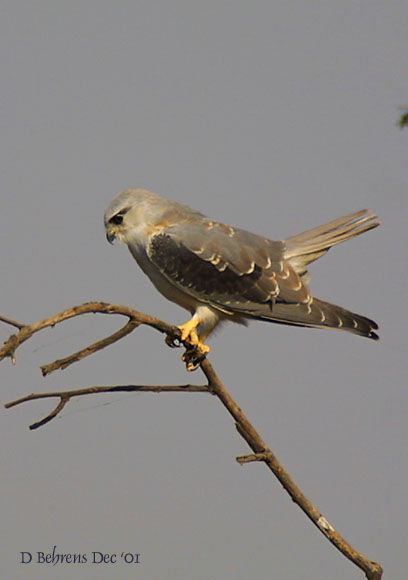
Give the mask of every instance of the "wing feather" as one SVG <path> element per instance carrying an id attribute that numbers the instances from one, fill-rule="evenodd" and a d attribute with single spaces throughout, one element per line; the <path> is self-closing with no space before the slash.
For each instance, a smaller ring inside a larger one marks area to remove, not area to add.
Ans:
<path id="1" fill-rule="evenodd" d="M 308 303 L 310 296 L 308 289 L 288 262 L 283 261 L 283 242 L 275 242 L 251 233 L 208 220 L 201 220 L 200 223 L 186 223 L 170 227 L 152 237 L 147 252 L 150 259 L 170 281 L 181 289 L 203 302 L 236 312 L 242 309 L 258 312 L 265 310 L 270 312 L 272 304 L 278 301 L 293 303 Z"/>
<path id="2" fill-rule="evenodd" d="M 339 328 L 374 339 L 379 338 L 374 331 L 377 327 L 376 322 L 337 306 L 312 298 L 304 279 L 284 257 L 285 245 L 281 242 L 275 242 L 242 230 L 229 228 L 223 224 L 183 224 L 170 227 L 151 237 L 147 252 L 148 258 L 176 288 L 198 300 L 226 313 L 292 325 L 315 327 Z"/>

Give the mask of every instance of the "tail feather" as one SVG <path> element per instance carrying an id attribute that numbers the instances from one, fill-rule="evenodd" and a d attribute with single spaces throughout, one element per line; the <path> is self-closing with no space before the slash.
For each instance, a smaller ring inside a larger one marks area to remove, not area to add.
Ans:
<path id="1" fill-rule="evenodd" d="M 378 325 L 374 321 L 336 305 L 328 303 L 318 299 L 314 299 L 310 304 L 299 304 L 278 303 L 274 304 L 271 311 L 266 310 L 261 313 L 251 314 L 256 318 L 277 323 L 299 326 L 338 329 L 349 332 L 375 340 L 380 339 L 374 331 L 378 329 Z"/>
<path id="2" fill-rule="evenodd" d="M 364 209 L 337 219 L 322 225 L 292 236 L 285 240 L 285 258 L 289 260 L 291 264 L 299 274 L 303 274 L 306 270 L 306 266 L 323 255 L 333 246 L 372 229 L 378 226 L 381 222 L 375 221 L 378 216 L 368 210 Z"/>
<path id="3" fill-rule="evenodd" d="M 324 317 L 324 319 L 320 324 L 325 327 L 344 330 L 375 340 L 380 338 L 374 331 L 378 329 L 377 323 L 366 317 L 355 313 L 341 307 L 318 299 L 313 299 L 312 308 L 313 317 Z"/>

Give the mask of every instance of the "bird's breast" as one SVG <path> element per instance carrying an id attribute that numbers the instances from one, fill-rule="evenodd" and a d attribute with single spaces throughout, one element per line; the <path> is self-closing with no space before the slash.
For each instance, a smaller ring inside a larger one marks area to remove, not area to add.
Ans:
<path id="1" fill-rule="evenodd" d="M 149 278 L 157 289 L 164 297 L 191 312 L 194 312 L 201 303 L 195 298 L 180 290 L 171 283 L 150 260 L 143 246 L 137 243 L 129 244 L 128 245 L 130 251 L 133 256 L 142 270 Z"/>

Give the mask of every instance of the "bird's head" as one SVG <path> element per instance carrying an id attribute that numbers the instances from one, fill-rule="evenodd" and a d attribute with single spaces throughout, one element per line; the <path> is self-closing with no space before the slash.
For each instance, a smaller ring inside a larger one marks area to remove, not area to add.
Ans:
<path id="1" fill-rule="evenodd" d="M 127 223 L 126 216 L 131 208 L 126 207 L 116 210 L 113 214 L 106 212 L 104 222 L 105 223 L 106 237 L 109 243 L 113 243 L 116 238 L 122 241 L 125 241 L 123 239 L 127 229 Z"/>
<path id="2" fill-rule="evenodd" d="M 127 189 L 116 196 L 106 210 L 104 218 L 104 222 L 107 240 L 111 243 L 116 239 L 128 244 L 130 234 L 142 234 L 140 228 L 148 224 L 151 220 L 152 215 L 157 204 L 159 196 L 141 188 Z"/>

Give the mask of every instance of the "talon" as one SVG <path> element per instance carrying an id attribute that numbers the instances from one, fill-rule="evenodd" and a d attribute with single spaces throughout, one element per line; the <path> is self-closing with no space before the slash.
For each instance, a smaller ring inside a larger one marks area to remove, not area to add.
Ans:
<path id="1" fill-rule="evenodd" d="M 203 358 L 211 351 L 211 347 L 210 347 L 202 342 L 200 341 L 197 345 L 196 347 L 196 351 L 198 355 L 203 357 Z"/>
<path id="2" fill-rule="evenodd" d="M 192 361 L 190 361 L 186 363 L 186 369 L 188 372 L 192 372 L 198 369 L 199 365 L 200 364 Z"/>
<path id="3" fill-rule="evenodd" d="M 191 372 L 195 370 L 199 367 L 200 360 L 202 360 L 203 359 L 198 359 L 195 355 L 194 351 L 188 350 L 183 354 L 182 358 L 183 362 L 185 362 L 187 371 Z"/>
<path id="4" fill-rule="evenodd" d="M 180 340 L 169 335 L 168 334 L 165 338 L 165 343 L 171 348 L 179 348 L 181 345 Z"/>
<path id="5" fill-rule="evenodd" d="M 186 350 L 184 354 L 182 355 L 181 359 L 182 361 L 187 363 L 191 358 L 193 353 L 192 352 L 191 350 Z"/>
<path id="6" fill-rule="evenodd" d="M 186 350 L 182 357 L 183 362 L 185 362 L 187 371 L 194 371 L 199 367 L 200 363 L 206 356 L 211 350 L 209 346 L 201 342 L 194 347 L 186 349 Z"/>
<path id="7" fill-rule="evenodd" d="M 197 369 L 200 363 L 206 356 L 211 349 L 208 345 L 204 344 L 203 340 L 208 336 L 208 333 L 201 336 L 198 335 L 196 330 L 200 323 L 198 319 L 193 316 L 191 319 L 184 324 L 179 326 L 178 327 L 181 332 L 180 342 L 187 343 L 186 351 L 182 357 L 183 362 L 185 362 L 187 371 L 193 371 Z"/>
<path id="8" fill-rule="evenodd" d="M 201 342 L 198 342 L 197 344 L 189 348 L 187 348 L 183 356 L 182 355 L 182 360 L 185 361 L 192 357 L 193 356 L 198 359 L 202 360 L 211 350 L 211 348 L 207 345 Z"/>

